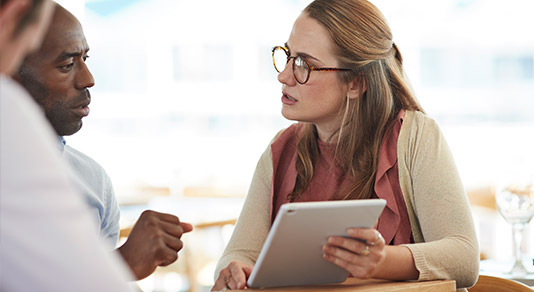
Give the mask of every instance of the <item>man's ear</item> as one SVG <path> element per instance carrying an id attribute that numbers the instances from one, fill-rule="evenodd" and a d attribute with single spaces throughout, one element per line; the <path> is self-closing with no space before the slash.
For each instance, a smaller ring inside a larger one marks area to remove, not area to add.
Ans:
<path id="1" fill-rule="evenodd" d="M 349 99 L 355 99 L 360 97 L 365 93 L 367 89 L 367 85 L 364 77 L 360 75 L 354 78 L 353 81 L 349 82 L 348 87 L 348 91 L 347 95 Z"/>
<path id="2" fill-rule="evenodd" d="M 8 0 L 0 9 L 0 34 L 5 40 L 7 36 L 8 37 L 12 37 L 20 21 L 29 9 L 31 5 L 30 0 Z"/>

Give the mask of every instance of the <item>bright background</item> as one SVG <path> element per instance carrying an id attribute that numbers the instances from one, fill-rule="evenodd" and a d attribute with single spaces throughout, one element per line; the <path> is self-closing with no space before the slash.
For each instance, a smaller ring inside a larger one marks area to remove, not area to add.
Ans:
<path id="1" fill-rule="evenodd" d="M 74 13 L 81 21 L 91 49 L 88 64 L 96 80 L 92 93 L 91 113 L 80 132 L 67 139 L 68 143 L 94 158 L 108 171 L 123 209 L 124 225 L 130 224 L 143 209 L 148 208 L 175 213 L 185 221 L 198 223 L 236 218 L 258 159 L 274 135 L 289 124 L 280 114 L 280 87 L 270 57 L 271 48 L 286 41 L 295 18 L 310 1 L 298 0 L 195 0 L 64 0 L 59 2 Z M 405 60 L 405 68 L 423 108 L 441 126 L 455 157 L 460 174 L 468 190 L 495 186 L 505 170 L 533 171 L 534 159 L 534 16 L 534 2 L 527 0 L 437 0 L 371 1 L 380 8 L 390 23 L 395 40 Z M 205 290 L 211 285 L 213 265 L 231 232 L 231 226 L 189 234 L 192 247 L 181 256 L 188 265 L 176 269 L 177 273 L 158 274 L 139 284 L 143 291 L 162 291 Z M 510 227 L 493 212 L 475 210 L 477 226 L 485 231 L 480 234 L 482 249 L 489 257 L 506 259 L 511 257 Z M 181 276 L 184 269 L 193 270 L 196 278 Z M 534 231 L 526 238 L 527 248 L 534 242 Z"/>

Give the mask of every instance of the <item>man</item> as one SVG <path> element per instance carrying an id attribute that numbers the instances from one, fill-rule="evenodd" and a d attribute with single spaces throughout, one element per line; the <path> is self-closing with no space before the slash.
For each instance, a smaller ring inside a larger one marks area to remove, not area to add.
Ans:
<path id="1" fill-rule="evenodd" d="M 71 135 L 79 131 L 82 125 L 82 119 L 88 115 L 91 98 L 89 90 L 94 84 L 94 79 L 85 62 L 88 57 L 89 48 L 80 23 L 72 14 L 62 7 L 57 5 L 49 30 L 44 39 L 41 49 L 26 58 L 15 77 L 30 93 L 43 109 L 47 118 L 62 141 L 62 136 Z M 158 213 L 153 211 L 145 211 L 140 217 L 132 230 L 128 239 L 118 250 L 137 278 L 142 279 L 151 274 L 157 266 L 169 265 L 177 259 L 177 252 L 182 248 L 181 235 L 192 230 L 192 225 L 182 222 L 174 215 Z M 63 150 L 63 158 L 70 164 L 78 179 L 78 184 L 92 209 L 100 227 L 101 235 L 116 243 L 119 231 L 119 210 L 109 178 L 100 165 L 82 153 L 61 143 Z"/>
<path id="2" fill-rule="evenodd" d="M 50 0 L 0 0 L 0 291 L 20 292 L 25 291 L 65 292 L 70 291 L 129 291 L 127 281 L 132 277 L 120 259 L 107 251 L 96 234 L 86 231 L 93 226 L 88 208 L 70 183 L 66 166 L 60 159 L 55 146 L 54 135 L 44 116 L 27 92 L 9 77 L 27 53 L 38 48 L 49 23 L 54 7 Z"/>

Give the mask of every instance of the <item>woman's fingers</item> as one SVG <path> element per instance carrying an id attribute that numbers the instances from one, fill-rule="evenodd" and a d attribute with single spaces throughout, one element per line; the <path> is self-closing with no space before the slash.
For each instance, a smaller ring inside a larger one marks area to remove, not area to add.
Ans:
<path id="1" fill-rule="evenodd" d="M 385 241 L 382 235 L 378 232 L 377 240 L 369 243 L 367 244 L 372 245 L 374 246 L 375 245 L 384 244 L 385 246 Z"/>
<path id="2" fill-rule="evenodd" d="M 377 273 L 378 268 L 385 258 L 385 241 L 379 232 L 375 229 L 354 228 L 347 231 L 349 237 L 335 236 L 328 238 L 327 244 L 322 248 L 324 252 L 323 257 L 327 260 L 343 268 L 348 271 L 354 276 L 358 278 L 368 278 Z"/>
<path id="3" fill-rule="evenodd" d="M 244 263 L 238 262 L 231 262 L 226 268 L 222 269 L 211 291 L 221 291 L 229 289 L 246 289 L 246 281 L 252 270 L 251 266 Z"/>
<path id="4" fill-rule="evenodd" d="M 231 262 L 229 266 L 232 278 L 232 281 L 235 283 L 230 287 L 233 289 L 241 289 L 245 288 L 247 277 L 245 273 L 244 268 L 245 268 L 241 263 Z"/>
<path id="5" fill-rule="evenodd" d="M 385 241 L 379 231 L 375 229 L 361 228 L 351 228 L 347 230 L 348 235 L 354 238 L 360 239 L 364 241 L 369 245 L 376 245 L 385 244 Z"/>
<path id="6" fill-rule="evenodd" d="M 233 277 L 230 277 L 227 283 L 227 287 L 230 289 L 240 289 L 238 288 L 237 288 L 237 284 L 234 279 Z"/>
<path id="7" fill-rule="evenodd" d="M 371 269 L 367 266 L 362 266 L 346 261 L 342 258 L 325 254 L 323 257 L 327 260 L 348 271 L 355 277 L 357 278 L 364 279 L 371 277 Z"/>
<path id="8" fill-rule="evenodd" d="M 327 242 L 327 245 L 339 247 L 346 250 L 351 252 L 353 254 L 361 255 L 364 250 L 366 249 L 367 244 L 361 241 L 361 240 L 343 237 L 333 236 L 335 237 L 330 237 Z"/>
<path id="9" fill-rule="evenodd" d="M 323 246 L 323 250 L 325 254 L 344 259 L 345 261 L 350 262 L 356 263 L 360 261 L 361 261 L 361 257 L 366 256 L 362 254 L 362 251 L 365 250 L 365 245 L 362 244 L 362 247 L 360 248 L 349 249 L 342 246 L 330 244 L 330 240 L 328 245 Z M 355 246 L 356 245 L 348 244 L 351 246 Z"/>
<path id="10" fill-rule="evenodd" d="M 211 290 L 212 291 L 221 291 L 225 289 L 227 289 L 226 282 L 226 278 L 229 276 L 224 274 L 227 273 L 225 269 L 224 269 L 222 270 L 221 270 L 220 274 Z"/>

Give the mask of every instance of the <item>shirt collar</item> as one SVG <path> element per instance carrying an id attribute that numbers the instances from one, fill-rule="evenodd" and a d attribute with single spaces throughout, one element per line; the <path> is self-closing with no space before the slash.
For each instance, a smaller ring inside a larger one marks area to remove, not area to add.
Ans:
<path id="1" fill-rule="evenodd" d="M 66 144 L 66 141 L 63 136 L 58 136 L 59 148 L 61 151 L 62 153 L 64 150 L 64 148 Z"/>

